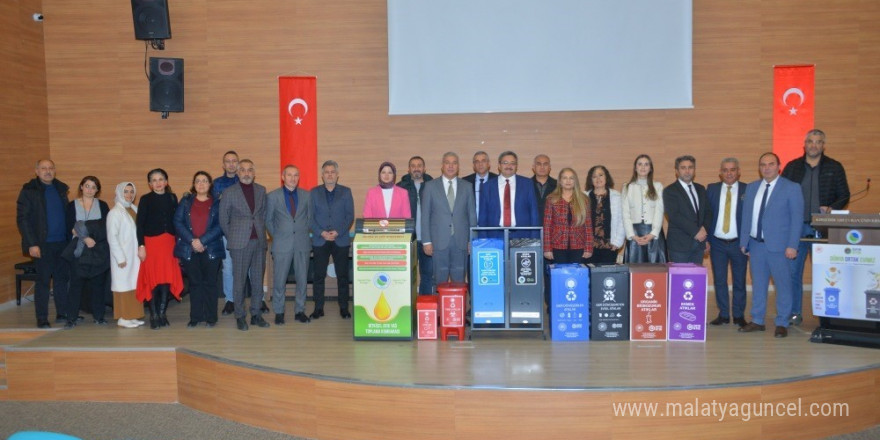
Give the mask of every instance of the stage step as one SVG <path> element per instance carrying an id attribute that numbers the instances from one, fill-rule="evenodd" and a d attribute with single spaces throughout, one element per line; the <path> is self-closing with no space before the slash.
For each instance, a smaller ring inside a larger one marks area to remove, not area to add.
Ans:
<path id="1" fill-rule="evenodd" d="M 8 400 L 7 372 L 6 365 L 6 352 L 8 348 L 30 341 L 46 334 L 48 330 L 30 329 L 2 329 L 0 332 L 0 401 L 4 400 Z"/>

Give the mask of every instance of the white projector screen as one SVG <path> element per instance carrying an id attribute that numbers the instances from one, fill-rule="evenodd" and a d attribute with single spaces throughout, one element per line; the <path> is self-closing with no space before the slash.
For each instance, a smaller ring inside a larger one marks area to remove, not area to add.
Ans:
<path id="1" fill-rule="evenodd" d="M 692 0 L 388 0 L 389 115 L 417 114 L 692 108 Z"/>

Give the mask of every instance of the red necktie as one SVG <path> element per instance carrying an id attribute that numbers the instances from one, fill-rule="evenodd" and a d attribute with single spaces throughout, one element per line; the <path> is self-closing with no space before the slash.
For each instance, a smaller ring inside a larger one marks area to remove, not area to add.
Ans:
<path id="1" fill-rule="evenodd" d="M 503 227 L 511 227 L 511 199 L 509 179 L 505 179 L 506 181 L 504 191 L 503 221 Z"/>

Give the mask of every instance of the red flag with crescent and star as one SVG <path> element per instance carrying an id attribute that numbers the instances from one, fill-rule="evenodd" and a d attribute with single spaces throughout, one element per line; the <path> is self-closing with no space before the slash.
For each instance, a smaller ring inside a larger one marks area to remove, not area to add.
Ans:
<path id="1" fill-rule="evenodd" d="M 790 161 L 803 155 L 804 140 L 807 132 L 814 128 L 814 77 L 815 69 L 814 65 L 790 65 L 786 66 L 774 66 L 773 119 L 773 152 L 777 154 L 783 167 Z"/>
<path id="2" fill-rule="evenodd" d="M 279 79 L 280 144 L 280 163 L 281 171 L 288 163 L 297 166 L 300 171 L 299 187 L 308 190 L 317 185 L 318 180 L 317 159 L 317 116 L 316 93 L 316 77 L 282 76 Z"/>

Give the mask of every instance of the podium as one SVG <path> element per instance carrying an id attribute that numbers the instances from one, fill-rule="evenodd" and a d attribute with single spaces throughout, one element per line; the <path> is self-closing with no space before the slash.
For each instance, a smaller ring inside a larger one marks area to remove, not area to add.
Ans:
<path id="1" fill-rule="evenodd" d="M 812 251 L 813 259 L 813 277 L 811 299 L 813 314 L 820 317 L 820 325 L 811 334 L 811 341 L 817 343 L 828 343 L 880 348 L 880 214 L 813 214 L 812 223 L 814 228 L 828 228 L 827 240 L 814 240 Z"/>
<path id="2" fill-rule="evenodd" d="M 413 235 L 414 223 L 412 219 L 356 219 L 352 254 L 354 266 L 352 283 L 353 289 L 353 332 L 355 340 L 411 340 L 413 335 L 413 308 L 416 285 L 417 267 L 416 247 Z"/>

